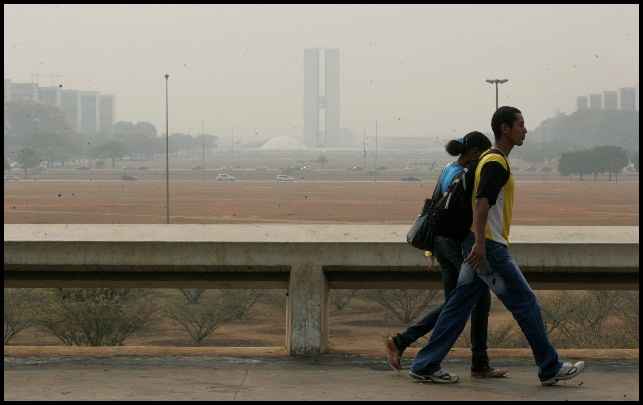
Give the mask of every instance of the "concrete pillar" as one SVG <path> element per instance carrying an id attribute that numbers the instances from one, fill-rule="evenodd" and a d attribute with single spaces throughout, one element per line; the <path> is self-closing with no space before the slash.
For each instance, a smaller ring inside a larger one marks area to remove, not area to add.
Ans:
<path id="1" fill-rule="evenodd" d="M 286 346 L 290 355 L 307 355 L 323 353 L 327 351 L 328 343 L 328 307 L 327 303 L 328 291 L 328 283 L 321 266 L 312 264 L 299 264 L 291 266 L 287 306 L 286 323 Z"/>

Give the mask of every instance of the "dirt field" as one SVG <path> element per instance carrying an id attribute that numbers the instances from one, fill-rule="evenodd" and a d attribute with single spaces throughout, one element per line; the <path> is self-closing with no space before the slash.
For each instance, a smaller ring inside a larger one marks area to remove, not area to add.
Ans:
<path id="1" fill-rule="evenodd" d="M 231 183 L 192 181 L 177 181 L 170 184 L 170 211 L 172 223 L 256 223 L 260 222 L 331 223 L 410 223 L 420 210 L 424 198 L 431 194 L 435 183 L 375 182 L 305 182 L 279 183 L 272 181 L 240 181 Z M 4 183 L 4 223 L 165 223 L 165 182 L 147 181 L 117 181 L 24 181 Z M 541 182 L 529 180 L 518 182 L 514 210 L 514 224 L 535 225 L 639 225 L 639 182 L 600 182 L 570 180 Z"/>

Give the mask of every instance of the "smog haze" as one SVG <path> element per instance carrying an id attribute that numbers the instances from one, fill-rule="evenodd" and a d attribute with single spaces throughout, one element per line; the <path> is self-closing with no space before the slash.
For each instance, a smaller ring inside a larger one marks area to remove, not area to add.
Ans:
<path id="1" fill-rule="evenodd" d="M 37 73 L 41 85 L 62 84 L 64 88 L 92 90 L 116 95 L 116 120 L 152 122 L 162 133 L 165 125 L 164 74 L 169 73 L 170 132 L 198 132 L 203 120 L 207 130 L 216 133 L 234 128 L 242 138 L 253 134 L 301 136 L 303 123 L 304 48 L 338 48 L 340 53 L 341 126 L 360 133 L 364 129 L 371 131 L 375 119 L 386 136 L 428 136 L 446 138 L 476 129 L 490 132 L 489 123 L 495 100 L 495 90 L 484 79 L 506 78 L 510 81 L 500 87 L 500 105 L 514 105 L 523 110 L 529 130 L 558 111 L 573 112 L 577 96 L 625 87 L 638 87 L 639 61 L 639 5 L 305 5 L 4 5 L 4 76 L 15 82 L 27 82 Z"/>

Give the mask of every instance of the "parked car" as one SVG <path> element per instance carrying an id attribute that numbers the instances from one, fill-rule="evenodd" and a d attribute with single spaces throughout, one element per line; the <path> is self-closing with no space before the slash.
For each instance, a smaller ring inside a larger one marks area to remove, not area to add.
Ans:
<path id="1" fill-rule="evenodd" d="M 413 176 L 403 176 L 405 177 L 401 177 L 401 181 L 420 181 L 422 180 L 417 177 Z"/>
<path id="2" fill-rule="evenodd" d="M 233 176 L 226 173 L 220 173 L 219 175 L 218 173 L 215 179 L 218 181 L 235 181 L 236 179 L 237 178 Z"/>
<path id="3" fill-rule="evenodd" d="M 134 176 L 132 176 L 127 174 L 123 174 L 121 178 L 122 180 L 126 180 L 130 181 L 139 180 Z"/>
<path id="4" fill-rule="evenodd" d="M 282 182 L 288 182 L 295 181 L 295 178 L 291 176 L 285 175 L 277 175 L 276 178 L 277 181 Z"/>

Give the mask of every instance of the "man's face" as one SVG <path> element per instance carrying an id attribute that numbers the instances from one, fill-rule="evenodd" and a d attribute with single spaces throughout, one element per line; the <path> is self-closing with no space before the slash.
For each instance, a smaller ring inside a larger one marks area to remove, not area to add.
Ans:
<path id="1" fill-rule="evenodd" d="M 527 132 L 522 114 L 518 113 L 516 115 L 516 119 L 514 122 L 512 127 L 504 126 L 505 134 L 514 146 L 521 146 L 524 142 Z"/>

